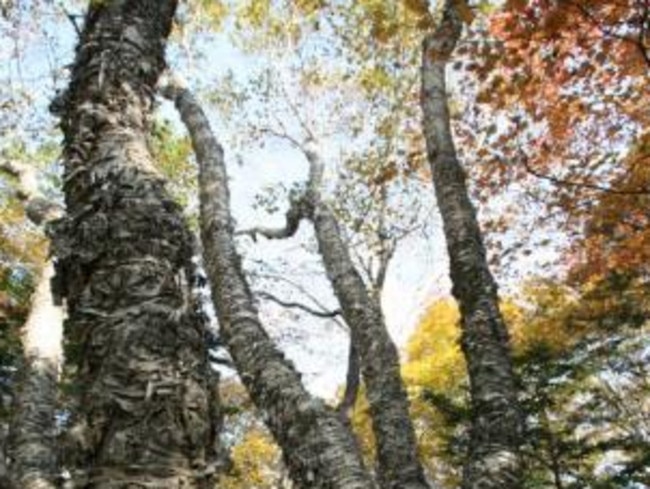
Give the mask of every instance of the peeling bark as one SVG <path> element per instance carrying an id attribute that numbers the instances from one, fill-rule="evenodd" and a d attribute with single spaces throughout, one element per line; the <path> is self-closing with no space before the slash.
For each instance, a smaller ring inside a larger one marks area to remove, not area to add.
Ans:
<path id="1" fill-rule="evenodd" d="M 56 489 L 54 482 L 57 476 L 55 421 L 59 367 L 62 359 L 62 337 L 63 309 L 54 305 L 50 288 L 50 281 L 54 273 L 51 261 L 45 267 L 32 298 L 31 310 L 23 329 L 24 365 L 21 372 L 12 421 L 11 451 L 13 462 L 11 466 L 11 478 L 16 487 L 27 489 Z"/>
<path id="2" fill-rule="evenodd" d="M 522 437 L 523 417 L 517 397 L 516 381 L 510 354 L 508 333 L 498 306 L 497 286 L 488 267 L 485 249 L 474 206 L 470 200 L 463 170 L 457 157 L 451 130 L 445 82 L 445 69 L 462 31 L 462 24 L 452 0 L 447 0 L 443 18 L 439 26 L 424 38 L 422 58 L 422 93 L 423 127 L 438 205 L 441 212 L 451 267 L 452 293 L 460 305 L 462 334 L 461 343 L 468 367 L 472 408 L 472 420 L 469 451 L 463 477 L 463 489 L 513 489 L 521 487 L 521 470 L 519 449 Z"/>
<path id="3" fill-rule="evenodd" d="M 296 486 L 305 489 L 369 489 L 375 486 L 365 470 L 353 437 L 344 425 L 337 413 L 306 391 L 294 367 L 275 346 L 262 326 L 234 244 L 227 178 L 222 149 L 213 135 L 206 117 L 189 91 L 169 86 L 167 96 L 173 99 L 190 134 L 199 166 L 201 225 L 201 236 L 205 252 L 205 262 L 222 333 L 241 378 L 256 405 L 264 415 L 266 423 L 283 452 L 285 462 Z"/>
<path id="4" fill-rule="evenodd" d="M 197 488 L 206 485 L 206 454 L 211 444 L 210 421 L 209 369 L 204 341 L 204 326 L 191 293 L 193 242 L 179 206 L 172 201 L 155 166 L 147 142 L 156 81 L 164 67 L 164 47 L 176 5 L 176 0 L 106 0 L 90 2 L 74 63 L 69 88 L 55 99 L 50 108 L 59 115 L 64 135 L 64 187 L 67 215 L 50 226 L 54 254 L 57 259 L 57 293 L 67 300 L 69 316 L 66 326 L 67 340 L 78 364 L 79 407 L 71 433 L 78 451 L 77 467 L 88 467 L 87 482 L 84 486 L 92 489 L 139 488 Z"/>

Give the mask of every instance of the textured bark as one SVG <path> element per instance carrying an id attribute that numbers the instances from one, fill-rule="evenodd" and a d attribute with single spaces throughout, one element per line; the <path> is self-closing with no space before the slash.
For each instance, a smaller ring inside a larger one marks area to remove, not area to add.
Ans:
<path id="1" fill-rule="evenodd" d="M 379 301 L 379 297 L 367 288 L 353 263 L 336 217 L 328 205 L 320 196 L 322 165 L 316 152 L 308 149 L 307 156 L 311 165 L 309 198 L 313 207 L 309 216 L 314 226 L 319 248 L 328 276 L 341 307 L 343 317 L 351 330 L 358 354 L 370 409 L 377 448 L 377 470 L 380 486 L 387 489 L 423 489 L 428 487 L 418 455 L 415 433 L 409 414 L 409 403 L 401 376 L 398 352 L 388 332 Z"/>
<path id="2" fill-rule="evenodd" d="M 364 468 L 354 440 L 336 412 L 306 391 L 296 370 L 275 346 L 262 326 L 234 244 L 227 178 L 222 149 L 212 133 L 208 122 L 199 105 L 187 90 L 169 88 L 168 97 L 173 98 L 191 137 L 199 166 L 201 233 L 207 271 L 222 333 L 241 378 L 256 405 L 264 415 L 266 423 L 281 448 L 292 479 L 298 488 L 323 488 L 358 489 L 375 487 Z"/>
<path id="3" fill-rule="evenodd" d="M 54 305 L 50 288 L 50 281 L 54 273 L 52 263 L 47 263 L 32 298 L 31 310 L 23 329 L 24 362 L 16 395 L 12 427 L 11 454 L 14 461 L 11 466 L 12 477 L 15 487 L 27 489 L 54 489 L 57 475 L 55 414 L 57 399 L 57 385 L 59 369 L 62 358 L 62 337 L 63 309 Z"/>
<path id="4" fill-rule="evenodd" d="M 57 264 L 57 290 L 67 301 L 69 316 L 66 332 L 71 354 L 78 363 L 77 384 L 81 395 L 70 436 L 75 440 L 78 467 L 88 467 L 87 488 L 202 488 L 206 474 L 205 457 L 212 441 L 209 412 L 214 409 L 209 392 L 210 375 L 204 343 L 204 326 L 191 293 L 193 242 L 179 207 L 172 201 L 153 162 L 147 142 L 155 85 L 164 65 L 164 47 L 177 3 L 173 0 L 104 0 L 90 2 L 72 71 L 69 89 L 54 100 L 51 109 L 60 115 L 64 137 L 64 187 L 67 215 L 50 227 Z"/>
<path id="5" fill-rule="evenodd" d="M 291 236 L 297 231 L 301 219 L 306 218 L 313 222 L 319 248 L 328 276 L 341 307 L 342 315 L 351 330 L 351 340 L 354 344 L 365 384 L 377 446 L 377 472 L 381 488 L 402 488 L 407 489 L 428 488 L 422 467 L 418 458 L 415 434 L 409 414 L 408 398 L 401 378 L 398 352 L 388 333 L 379 300 L 379 294 L 367 288 L 353 263 L 336 217 L 328 205 L 321 197 L 323 165 L 316 150 L 312 147 L 303 147 L 303 151 L 310 165 L 310 172 L 308 190 L 301 199 L 293 200 L 286 216 L 285 229 L 254 228 L 245 232 L 253 236 L 260 234 L 270 239 L 279 239 Z"/>
<path id="6" fill-rule="evenodd" d="M 515 377 L 510 356 L 508 333 L 498 306 L 497 286 L 488 267 L 485 250 L 474 207 L 469 198 L 464 172 L 457 158 L 451 130 L 445 83 L 445 68 L 462 30 L 462 23 L 455 9 L 453 0 L 448 0 L 439 26 L 424 38 L 422 65 L 422 108 L 424 116 L 423 124 L 429 162 L 431 166 L 438 205 L 441 213 L 451 266 L 452 291 L 460 306 L 462 335 L 461 343 L 468 367 L 472 408 L 472 421 L 469 451 L 463 478 L 463 489 L 512 489 L 520 487 L 521 473 L 519 450 L 522 434 L 522 412 L 518 403 Z"/>

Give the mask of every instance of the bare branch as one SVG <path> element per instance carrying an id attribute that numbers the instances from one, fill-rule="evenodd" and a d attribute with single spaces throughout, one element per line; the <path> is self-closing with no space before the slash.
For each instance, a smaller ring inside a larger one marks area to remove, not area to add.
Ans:
<path id="1" fill-rule="evenodd" d="M 280 84 L 280 89 L 287 105 L 307 136 L 307 139 L 312 140 L 316 139 L 313 133 L 301 115 L 295 103 L 291 99 L 286 90 L 284 84 Z"/>
<path id="2" fill-rule="evenodd" d="M 257 277 L 265 279 L 280 281 L 289 285 L 300 292 L 321 310 L 331 310 L 324 305 L 321 301 L 312 294 L 305 287 L 283 275 L 268 273 L 258 273 Z M 345 323 L 337 317 L 333 317 L 332 320 L 342 330 L 347 332 L 349 330 Z"/>
<path id="3" fill-rule="evenodd" d="M 283 131 L 279 131 L 275 129 L 267 127 L 259 128 L 260 133 L 269 135 L 287 141 L 295 148 L 303 153 L 309 164 L 310 171 L 309 182 L 309 186 L 313 194 L 318 191 L 321 185 L 324 171 L 324 166 L 321 160 L 318 152 L 316 148 L 316 139 L 310 131 L 307 138 L 303 143 L 286 132 L 283 126 Z"/>
<path id="4" fill-rule="evenodd" d="M 282 281 L 292 286 L 302 293 L 320 309 L 318 310 L 300 303 L 284 301 L 267 292 L 258 292 L 257 295 L 272 301 L 284 307 L 294 307 L 302 310 L 317 317 L 325 318 L 333 320 L 342 330 L 349 331 L 349 330 L 339 317 L 341 312 L 338 309 L 333 311 L 328 309 L 302 286 L 283 276 L 267 274 L 260 274 L 261 278 L 267 278 Z M 354 338 L 350 338 L 350 343 L 348 357 L 348 368 L 346 376 L 346 384 L 344 393 L 336 409 L 344 420 L 348 420 L 350 412 L 355 405 L 360 384 L 360 364 Z"/>
<path id="5" fill-rule="evenodd" d="M 248 235 L 256 242 L 258 234 L 268 239 L 283 239 L 291 237 L 295 235 L 303 218 L 307 217 L 309 210 L 304 198 L 300 198 L 290 200 L 290 207 L 285 216 L 286 220 L 285 228 L 274 228 L 256 227 L 249 229 L 237 231 L 234 235 Z"/>
<path id="6" fill-rule="evenodd" d="M 285 131 L 279 131 L 275 129 L 268 127 L 263 127 L 258 129 L 259 133 L 265 134 L 284 140 L 288 142 L 297 149 L 302 152 L 305 152 L 304 145 L 297 140 L 297 139 L 290 135 Z"/>
<path id="7" fill-rule="evenodd" d="M 537 178 L 548 181 L 558 186 L 578 188 L 583 188 L 616 195 L 650 195 L 650 190 L 646 189 L 626 190 L 618 190 L 613 188 L 587 182 L 582 182 L 565 179 L 544 173 L 536 169 L 530 164 L 528 156 L 524 152 L 518 143 L 518 160 L 522 165 L 525 171 L 531 175 Z"/>
<path id="8" fill-rule="evenodd" d="M 314 309 L 304 304 L 297 302 L 292 302 L 281 299 L 271 293 L 262 291 L 256 293 L 257 296 L 275 303 L 283 307 L 297 309 L 299 309 L 307 313 L 320 318 L 326 318 L 328 319 L 336 317 L 340 315 L 341 311 L 337 309 L 335 310 L 327 310 L 323 309 L 319 310 Z"/>
<path id="9" fill-rule="evenodd" d="M 82 33 L 78 23 L 77 22 L 78 19 L 83 19 L 83 15 L 78 14 L 74 14 L 68 10 L 63 2 L 57 2 L 57 6 L 70 22 L 74 29 L 78 39 L 81 38 Z"/>

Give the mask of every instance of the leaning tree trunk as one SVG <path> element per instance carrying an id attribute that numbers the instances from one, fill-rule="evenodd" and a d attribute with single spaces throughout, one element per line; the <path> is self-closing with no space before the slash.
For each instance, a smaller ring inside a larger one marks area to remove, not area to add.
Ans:
<path id="1" fill-rule="evenodd" d="M 91 0 L 74 61 L 69 88 L 53 102 L 53 110 L 59 114 L 64 135 L 64 187 L 67 216 L 50 226 L 57 266 L 58 292 L 67 300 L 69 319 L 66 328 L 70 359 L 77 362 L 77 384 L 81 397 L 71 432 L 77 442 L 79 467 L 88 467 L 88 482 L 83 486 L 95 489 L 131 487 L 182 488 L 202 487 L 205 474 L 205 454 L 211 443 L 209 377 L 203 325 L 192 301 L 192 238 L 178 205 L 172 201 L 154 164 L 147 141 L 156 82 L 164 66 L 164 47 L 176 6 L 176 0 Z"/>
<path id="2" fill-rule="evenodd" d="M 355 341 L 368 400 L 377 447 L 377 469 L 380 486 L 387 489 L 425 489 L 429 487 L 418 457 L 415 433 L 409 413 L 409 403 L 401 376 L 398 352 L 387 330 L 378 296 L 369 291 L 355 267 L 336 217 L 327 203 L 322 200 L 320 193 L 323 167 L 316 151 L 307 150 L 306 154 L 310 163 L 310 182 L 308 195 L 310 211 L 309 216 L 314 226 L 320 253 L 335 294 L 340 304 L 343 317 L 352 331 L 351 338 Z"/>
<path id="3" fill-rule="evenodd" d="M 424 38 L 422 58 L 422 108 L 424 116 L 424 132 L 438 204 L 441 213 L 451 266 L 452 291 L 459 304 L 461 313 L 462 347 L 468 366 L 472 407 L 472 422 L 468 455 L 463 477 L 463 489 L 520 489 L 521 473 L 519 449 L 521 443 L 523 419 L 517 396 L 516 382 L 511 360 L 508 335 L 498 304 L 497 286 L 488 267 L 485 250 L 474 207 L 469 198 L 464 172 L 457 158 L 451 131 L 445 83 L 445 68 L 462 30 L 462 24 L 454 5 L 454 0 L 447 0 L 441 24 Z"/>
<path id="4" fill-rule="evenodd" d="M 190 134 L 199 167 L 201 236 L 204 249 L 204 258 L 222 333 L 242 380 L 256 405 L 265 415 L 265 422 L 282 450 L 291 478 L 299 489 L 369 489 L 375 486 L 365 469 L 354 439 L 337 413 L 306 391 L 296 370 L 275 346 L 263 328 L 234 244 L 233 229 L 223 151 L 213 134 L 202 110 L 188 90 L 170 87 L 168 96 L 173 99 Z"/>
<path id="5" fill-rule="evenodd" d="M 11 478 L 16 488 L 31 489 L 54 489 L 57 475 L 55 414 L 58 394 L 58 374 L 62 356 L 62 338 L 63 310 L 53 303 L 50 287 L 50 281 L 54 273 L 52 262 L 48 262 L 43 270 L 36 289 L 32 297 L 30 312 L 23 328 L 22 338 L 24 350 L 24 364 L 19 379 L 12 421 L 11 452 Z"/>

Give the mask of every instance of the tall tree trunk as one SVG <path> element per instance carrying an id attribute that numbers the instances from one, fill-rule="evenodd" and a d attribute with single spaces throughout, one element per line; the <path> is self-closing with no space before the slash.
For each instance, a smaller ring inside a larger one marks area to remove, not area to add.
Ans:
<path id="1" fill-rule="evenodd" d="M 201 237 L 205 252 L 205 262 L 222 333 L 242 380 L 256 405 L 265 415 L 265 421 L 281 448 L 292 479 L 299 489 L 369 489 L 375 486 L 363 466 L 362 460 L 353 437 L 335 411 L 307 392 L 293 366 L 274 345 L 262 326 L 234 244 L 227 178 L 222 149 L 213 135 L 206 117 L 198 104 L 188 90 L 170 87 L 168 96 L 173 99 L 190 134 L 199 166 Z"/>
<path id="2" fill-rule="evenodd" d="M 377 448 L 377 469 L 380 486 L 387 489 L 424 489 L 428 487 L 418 455 L 415 433 L 409 413 L 409 403 L 401 376 L 398 352 L 388 332 L 379 301 L 379 294 L 372 293 L 365 285 L 353 262 L 336 217 L 330 207 L 321 197 L 320 192 L 323 168 L 318 153 L 307 149 L 306 154 L 311 166 L 309 195 L 311 211 L 309 216 L 314 226 L 319 248 L 328 276 L 341 307 L 342 315 L 352 332 L 351 339 L 355 340 L 370 409 Z"/>
<path id="3" fill-rule="evenodd" d="M 62 354 L 62 340 L 63 310 L 53 303 L 50 287 L 50 281 L 54 273 L 52 262 L 47 262 L 32 298 L 31 309 L 23 329 L 24 365 L 20 376 L 12 421 L 11 454 L 14 461 L 11 467 L 12 480 L 16 488 L 31 489 L 54 489 L 57 472 L 55 425 L 55 415 L 57 399 L 58 375 Z"/>
<path id="4" fill-rule="evenodd" d="M 80 466 L 89 467 L 87 487 L 95 489 L 132 487 L 187 488 L 203 487 L 205 472 L 205 453 L 211 443 L 209 377 L 203 325 L 191 295 L 193 242 L 179 207 L 172 201 L 157 170 L 147 142 L 156 81 L 164 67 L 164 47 L 176 6 L 176 0 L 91 0 L 74 62 L 69 89 L 53 102 L 52 109 L 60 115 L 64 137 L 64 187 L 67 216 L 50 226 L 57 266 L 58 292 L 67 299 L 69 318 L 66 329 L 71 354 L 78 365 L 77 380 L 81 398 L 72 431 L 78 442 Z"/>
<path id="5" fill-rule="evenodd" d="M 462 347 L 468 366 L 472 407 L 472 421 L 468 459 L 464 470 L 463 485 L 464 489 L 514 489 L 520 487 L 521 470 L 519 448 L 521 443 L 523 418 L 517 397 L 516 382 L 510 355 L 508 334 L 498 306 L 497 286 L 488 267 L 485 250 L 474 207 L 469 198 L 464 172 L 457 158 L 451 131 L 445 82 L 445 68 L 462 30 L 462 23 L 455 8 L 454 0 L 447 0 L 440 25 L 424 38 L 422 58 L 422 108 L 424 116 L 424 132 L 438 204 L 442 217 L 451 267 L 452 291 L 461 308 Z"/>

